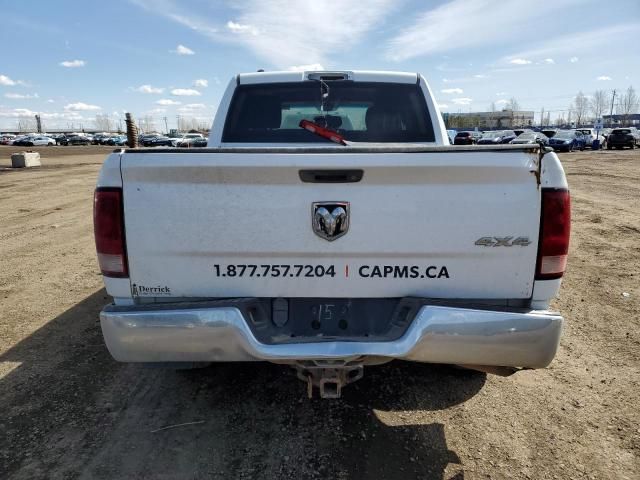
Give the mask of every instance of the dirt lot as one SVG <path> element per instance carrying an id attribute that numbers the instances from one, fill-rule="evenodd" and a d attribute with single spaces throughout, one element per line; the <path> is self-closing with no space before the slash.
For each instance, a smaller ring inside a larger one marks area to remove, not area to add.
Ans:
<path id="1" fill-rule="evenodd" d="M 263 364 L 220 365 L 186 373 L 114 363 L 103 345 L 97 313 L 108 302 L 95 261 L 91 222 L 91 198 L 96 176 L 108 147 L 44 147 L 43 168 L 15 171 L 6 168 L 11 147 L 0 147 L 0 479 L 125 478 L 183 479 L 188 478 L 334 478 L 338 479 L 485 478 L 640 478 L 640 153 L 636 151 L 588 152 L 562 155 L 572 189 L 574 222 L 570 263 L 559 300 L 554 305 L 568 320 L 558 356 L 547 370 L 520 372 L 509 379 L 437 366 L 394 363 L 368 370 L 361 381 L 347 388 L 341 401 L 306 400 L 304 387 L 286 367 Z M 187 422 L 199 423 L 171 429 L 157 429 Z"/>

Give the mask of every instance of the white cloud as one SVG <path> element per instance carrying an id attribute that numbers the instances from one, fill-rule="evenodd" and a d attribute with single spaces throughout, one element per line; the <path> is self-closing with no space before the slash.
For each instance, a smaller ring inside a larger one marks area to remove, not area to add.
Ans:
<path id="1" fill-rule="evenodd" d="M 446 89 L 442 89 L 441 92 L 447 94 L 461 94 L 463 93 L 463 89 L 459 88 L 450 88 Z"/>
<path id="2" fill-rule="evenodd" d="M 195 55 L 195 52 L 189 48 L 181 44 L 180 44 L 175 48 L 177 49 L 170 51 L 179 55 Z"/>
<path id="3" fill-rule="evenodd" d="M 146 84 L 138 87 L 135 90 L 141 93 L 148 94 L 159 94 L 163 93 L 164 89 L 165 88 L 155 87 L 154 87 L 150 85 Z"/>
<path id="4" fill-rule="evenodd" d="M 465 97 L 461 97 L 459 98 L 455 98 L 451 100 L 454 104 L 459 105 L 469 105 L 474 100 L 471 98 Z"/>
<path id="5" fill-rule="evenodd" d="M 446 109 L 450 107 L 446 104 L 438 104 L 438 108 L 442 110 L 442 109 Z"/>
<path id="6" fill-rule="evenodd" d="M 621 38 L 640 38 L 640 23 L 628 23 L 593 29 L 583 29 L 575 33 L 564 34 L 548 38 L 530 49 L 514 53 L 503 59 L 507 61 L 512 58 L 551 58 L 566 57 L 570 63 L 576 63 L 580 60 L 577 56 L 573 56 L 576 50 L 576 45 L 580 45 L 580 50 L 587 52 L 605 51 L 609 48 L 619 44 Z"/>
<path id="7" fill-rule="evenodd" d="M 398 61 L 426 55 L 441 55 L 445 52 L 468 48 L 476 48 L 497 44 L 505 44 L 537 31 L 537 20 L 548 19 L 551 13 L 574 3 L 574 0 L 557 0 L 553 2 L 538 2 L 535 8 L 527 10 L 527 15 L 514 15 L 514 11 L 522 10 L 522 4 L 517 0 L 454 0 L 413 15 L 411 24 L 388 42 L 385 50 L 387 58 Z"/>
<path id="8" fill-rule="evenodd" d="M 287 67 L 287 70 L 292 71 L 298 72 L 311 71 L 322 71 L 326 69 L 319 63 L 313 63 L 315 64 L 299 65 L 295 65 Z"/>
<path id="9" fill-rule="evenodd" d="M 545 58 L 544 61 L 544 63 L 549 64 L 555 64 L 555 62 L 553 58 Z"/>
<path id="10" fill-rule="evenodd" d="M 503 99 L 499 99 L 501 100 L 497 100 L 495 103 L 499 105 L 505 105 L 509 103 L 509 100 Z"/>
<path id="11" fill-rule="evenodd" d="M 177 105 L 181 104 L 181 102 L 170 99 L 161 99 L 155 102 L 155 103 L 159 105 L 167 106 L 172 105 Z"/>
<path id="12" fill-rule="evenodd" d="M 178 111 L 183 112 L 190 113 L 196 110 L 201 110 L 206 108 L 206 105 L 201 103 L 193 103 L 191 104 L 186 104 L 178 109 Z"/>
<path id="13" fill-rule="evenodd" d="M 188 89 L 176 88 L 178 89 L 173 89 L 171 90 L 171 94 L 175 96 L 200 96 L 201 94 L 200 92 L 194 89 Z"/>
<path id="14" fill-rule="evenodd" d="M 79 102 L 75 103 L 67 104 L 64 108 L 65 111 L 90 111 L 101 110 L 101 107 L 95 105 L 87 104 L 82 102 Z"/>
<path id="15" fill-rule="evenodd" d="M 47 103 L 55 103 L 55 100 L 51 99 L 49 99 L 48 98 Z"/>
<path id="16" fill-rule="evenodd" d="M 596 79 L 596 80 L 601 81 L 609 81 L 613 79 L 609 76 L 602 75 L 604 76 L 598 76 Z"/>
<path id="17" fill-rule="evenodd" d="M 488 75 L 480 74 L 475 74 L 474 77 L 475 78 L 481 79 L 488 78 Z"/>
<path id="18" fill-rule="evenodd" d="M 208 87 L 208 80 L 204 79 L 196 79 L 193 84 L 196 88 L 197 87 L 203 88 Z"/>
<path id="19" fill-rule="evenodd" d="M 60 66 L 68 68 L 76 68 L 85 66 L 86 62 L 83 60 L 66 60 L 68 61 L 63 61 L 59 63 Z"/>
<path id="20" fill-rule="evenodd" d="M 226 25 L 229 30 L 233 33 L 238 34 L 243 34 L 247 33 L 255 36 L 259 34 L 258 29 L 251 25 L 238 23 L 232 21 L 228 21 Z"/>
<path id="21" fill-rule="evenodd" d="M 507 95 L 507 92 L 496 92 L 496 96 L 502 96 Z"/>
<path id="22" fill-rule="evenodd" d="M 27 94 L 9 93 L 5 93 L 4 97 L 11 99 L 28 99 L 39 98 L 39 96 L 37 93 L 31 94 Z"/>
<path id="23" fill-rule="evenodd" d="M 509 63 L 519 65 L 523 65 L 529 64 L 533 63 L 529 60 L 524 59 L 520 58 L 517 58 L 510 60 Z"/>
<path id="24" fill-rule="evenodd" d="M 0 85 L 7 86 L 13 86 L 17 84 L 18 82 L 11 79 L 10 77 L 0 74 Z"/>
<path id="25" fill-rule="evenodd" d="M 133 0 L 137 5 L 146 9 L 149 13 L 163 16 L 219 43 L 229 43 L 241 45 L 250 50 L 252 54 L 275 67 L 285 69 L 289 66 L 316 63 L 328 65 L 328 57 L 343 53 L 361 40 L 365 34 L 385 21 L 397 4 L 392 0 L 370 0 L 366 4 L 336 0 L 326 0 L 322 2 L 298 2 L 293 6 L 283 0 L 268 2 L 261 0 L 247 0 L 233 4 L 236 14 L 233 22 L 222 22 L 212 15 L 207 16 L 206 11 L 187 9 L 178 0 L 163 0 L 161 9 L 155 0 Z"/>

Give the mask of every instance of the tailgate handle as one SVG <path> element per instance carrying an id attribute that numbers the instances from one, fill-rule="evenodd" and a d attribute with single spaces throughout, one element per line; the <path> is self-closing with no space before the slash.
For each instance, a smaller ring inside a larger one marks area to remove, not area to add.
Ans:
<path id="1" fill-rule="evenodd" d="M 363 170 L 357 169 L 347 169 L 331 170 L 320 169 L 316 170 L 299 170 L 299 176 L 303 183 L 354 183 L 361 181 L 363 174 Z"/>

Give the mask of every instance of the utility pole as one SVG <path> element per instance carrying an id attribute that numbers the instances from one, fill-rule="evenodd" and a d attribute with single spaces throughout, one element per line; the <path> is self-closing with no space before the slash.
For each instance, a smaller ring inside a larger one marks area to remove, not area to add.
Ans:
<path id="1" fill-rule="evenodd" d="M 544 125 L 544 108 L 543 106 L 541 110 L 540 123 L 540 124 L 541 129 Z"/>
<path id="2" fill-rule="evenodd" d="M 167 117 L 165 115 L 163 118 L 165 125 L 165 131 L 167 135 L 169 133 L 167 121 Z"/>
<path id="3" fill-rule="evenodd" d="M 613 117 L 612 119 L 613 112 L 614 102 L 616 94 L 616 90 L 614 89 L 612 93 L 612 98 L 610 110 L 610 120 L 609 127 L 611 127 L 613 122 Z"/>

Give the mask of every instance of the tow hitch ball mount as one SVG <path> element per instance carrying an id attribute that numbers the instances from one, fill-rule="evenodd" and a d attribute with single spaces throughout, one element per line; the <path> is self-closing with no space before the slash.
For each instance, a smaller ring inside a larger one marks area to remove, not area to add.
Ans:
<path id="1" fill-rule="evenodd" d="M 295 366 L 298 378 L 307 383 L 307 390 L 308 398 L 313 398 L 314 388 L 318 389 L 320 398 L 326 399 L 335 398 L 340 398 L 342 388 L 348 384 L 357 381 L 363 377 L 363 364 L 345 364 L 341 362 L 322 361 L 322 362 L 315 361 L 313 362 L 307 362 Z"/>

